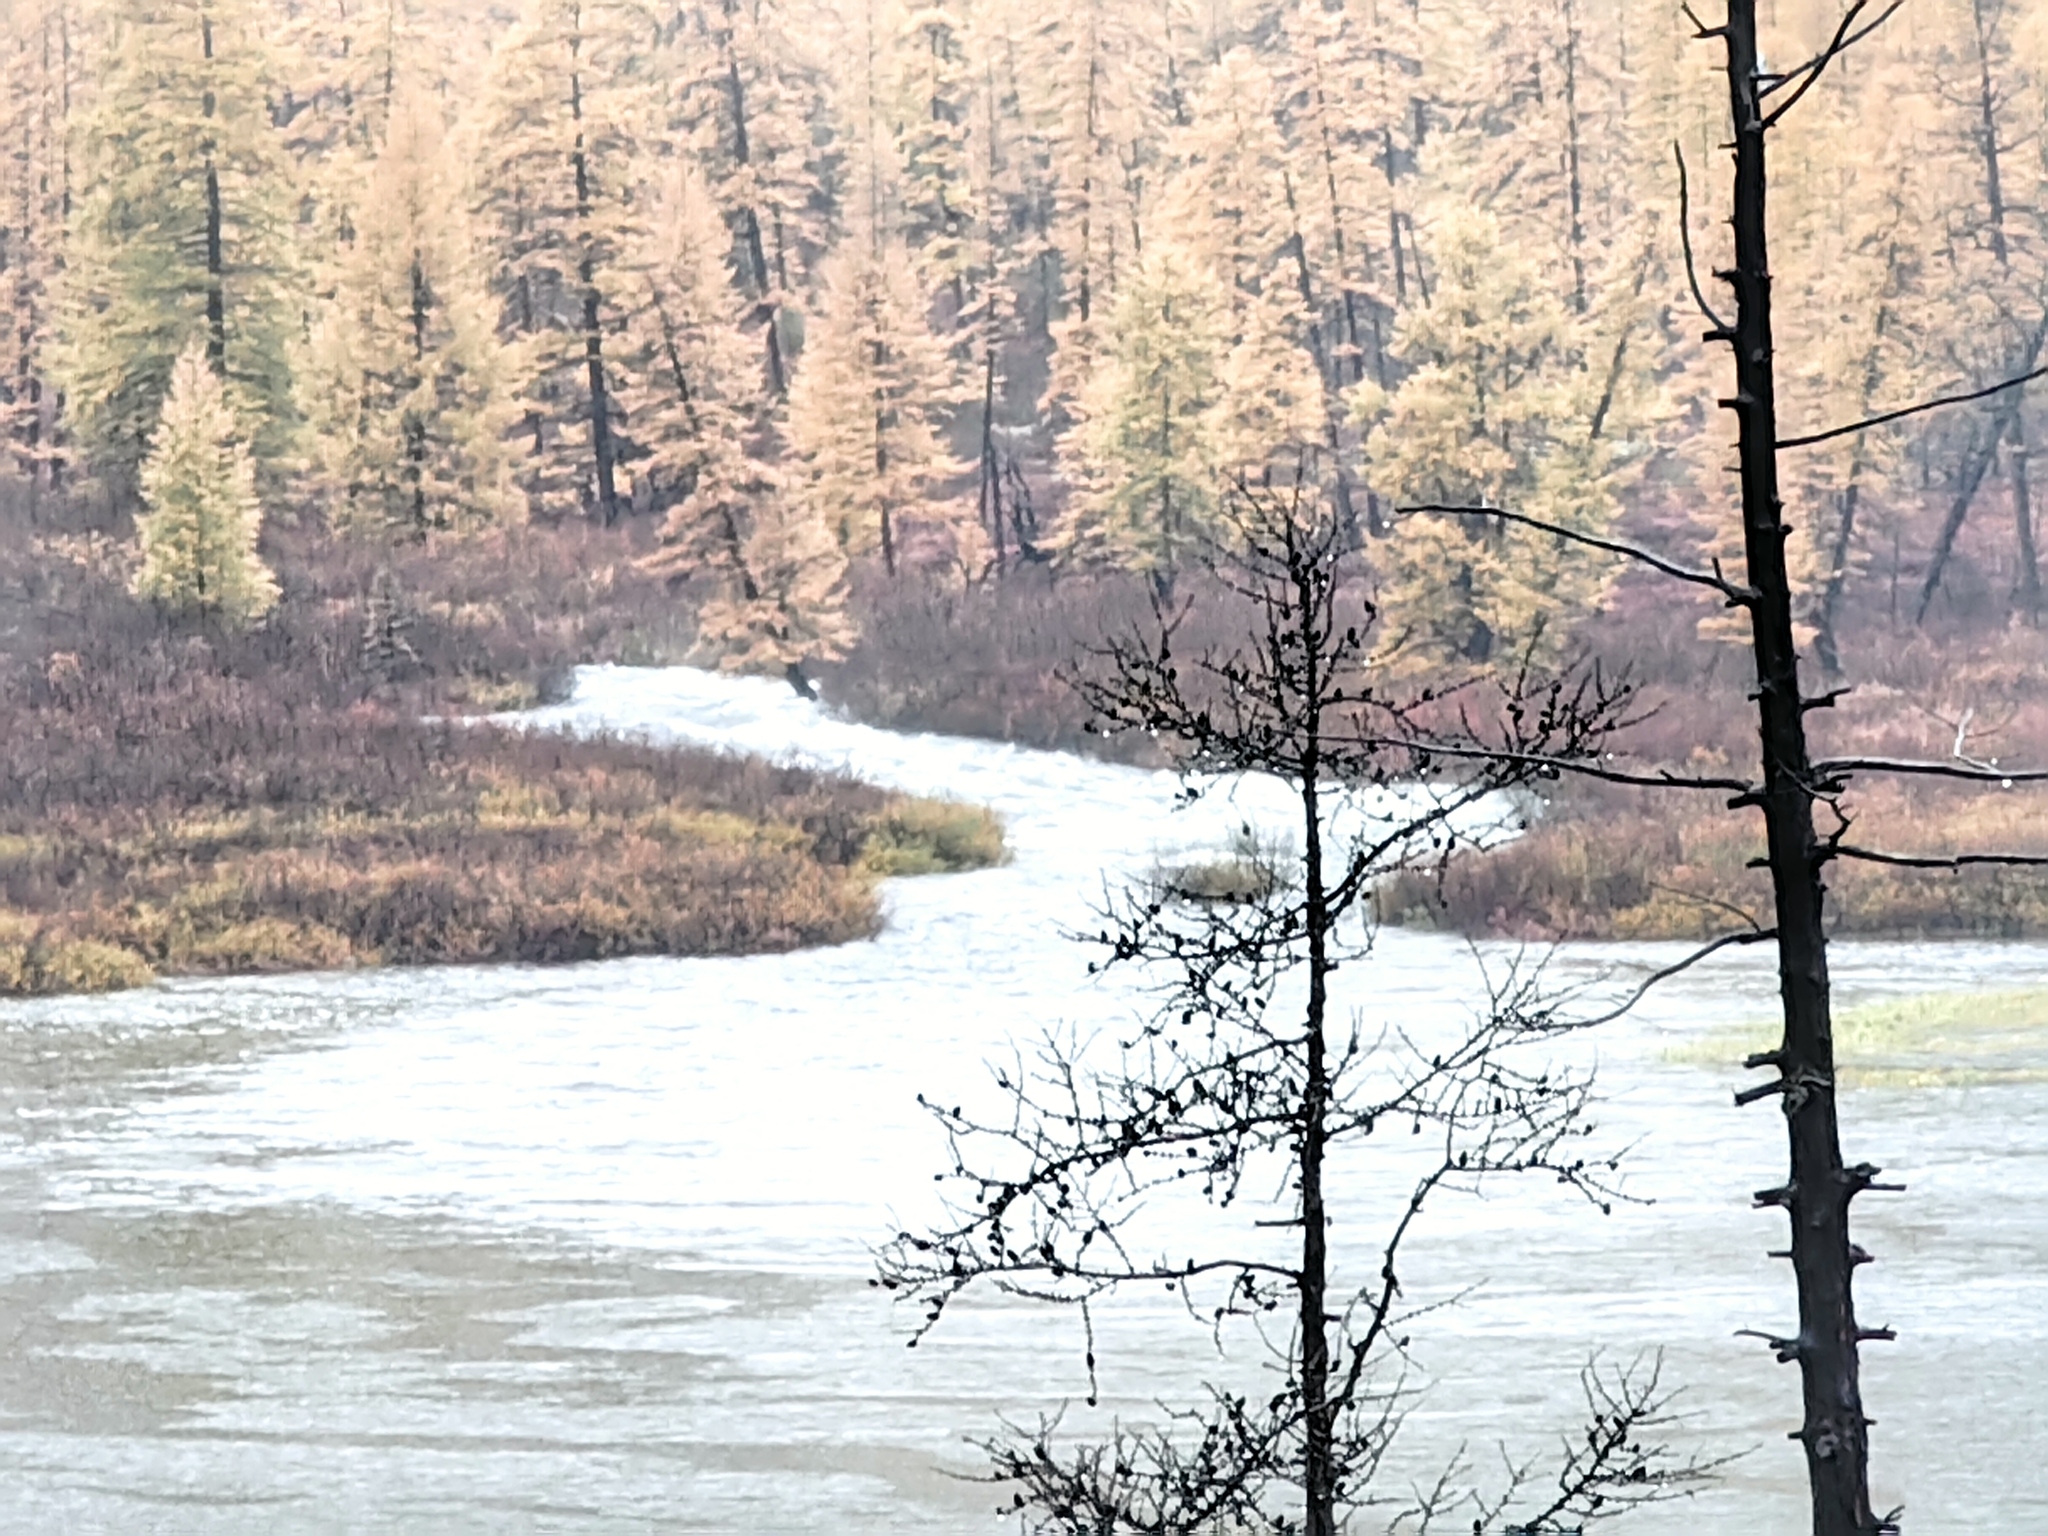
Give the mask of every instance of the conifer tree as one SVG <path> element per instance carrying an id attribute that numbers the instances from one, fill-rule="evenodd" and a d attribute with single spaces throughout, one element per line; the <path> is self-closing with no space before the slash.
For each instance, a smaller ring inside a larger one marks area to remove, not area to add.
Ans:
<path id="1" fill-rule="evenodd" d="M 1303 235 L 1293 171 L 1277 117 L 1276 81 L 1251 48 L 1227 51 L 1190 96 L 1187 122 L 1165 141 L 1173 166 L 1154 223 L 1156 236 L 1191 259 L 1191 270 L 1212 277 L 1218 290 L 1211 304 L 1222 349 L 1207 434 L 1214 444 L 1215 466 L 1226 480 L 1258 476 L 1275 465 L 1299 465 L 1303 448 L 1336 447 L 1339 400 L 1332 390 L 1327 416 L 1318 354 L 1324 351 L 1321 330 L 1310 313 L 1315 291 L 1299 257 Z"/>
<path id="2" fill-rule="evenodd" d="M 1196 555 L 1216 511 L 1220 464 L 1215 428 L 1226 344 L 1215 279 L 1184 252 L 1154 247 L 1124 281 L 1107 329 L 1107 363 L 1091 384 L 1084 418 L 1063 449 L 1078 471 L 1075 503 L 1061 542 L 1070 559 L 1103 562 L 1146 573 L 1162 593 L 1170 591 L 1178 569 Z"/>
<path id="3" fill-rule="evenodd" d="M 893 578 L 907 562 L 906 518 L 918 518 L 946 539 L 949 557 L 968 569 L 979 567 L 979 537 L 961 505 L 937 494 L 946 459 L 939 430 L 957 396 L 958 379 L 927 322 L 930 306 L 920 272 L 900 234 L 902 184 L 889 112 L 885 17 L 875 0 L 865 0 L 845 14 L 838 49 L 848 59 L 836 105 L 850 153 L 844 210 L 847 232 L 822 269 L 822 291 L 791 388 L 787 424 L 796 467 L 793 491 L 800 503 L 835 532 L 843 549 L 855 557 L 879 551 L 885 571 Z M 936 552 L 918 551 L 920 564 Z"/>
<path id="4" fill-rule="evenodd" d="M 277 584 L 256 551 L 262 522 L 254 460 L 208 357 L 208 343 L 196 336 L 176 360 L 156 433 L 139 475 L 143 514 L 136 520 L 140 559 L 134 591 L 178 611 L 207 615 L 239 628 L 261 617 L 277 602 Z"/>
<path id="5" fill-rule="evenodd" d="M 645 565 L 699 591 L 696 658 L 724 669 L 788 677 L 802 689 L 805 664 L 840 657 L 854 637 L 846 606 L 847 557 L 811 499 L 791 498 L 783 469 L 770 458 L 776 445 L 772 395 L 740 322 L 744 299 L 730 281 L 725 261 L 726 231 L 700 170 L 686 161 L 677 167 L 652 217 L 644 270 L 651 298 L 641 312 L 644 390 L 631 407 L 650 454 L 638 467 L 667 511 L 659 548 Z"/>
<path id="6" fill-rule="evenodd" d="M 626 401 L 643 452 L 632 468 L 655 506 L 668 510 L 659 565 L 670 563 L 670 552 L 686 566 L 702 566 L 707 549 L 737 548 L 738 535 L 726 536 L 724 507 L 745 508 L 745 490 L 756 472 L 742 466 L 768 444 L 770 392 L 743 328 L 744 300 L 729 280 L 727 233 L 701 170 L 688 159 L 677 162 L 654 204 L 633 266 L 644 291 L 628 340 L 635 391 Z"/>
<path id="7" fill-rule="evenodd" d="M 383 145 L 366 184 L 351 247 L 342 264 L 336 293 L 315 336 L 313 408 L 331 518 L 337 525 L 423 537 L 431 532 L 505 519 L 518 513 L 504 440 L 513 413 L 500 393 L 504 364 L 495 336 L 490 298 L 480 277 L 439 110 L 402 85 Z"/>
<path id="8" fill-rule="evenodd" d="M 801 692 L 811 692 L 804 675 L 806 663 L 841 658 L 857 634 L 846 608 L 846 558 L 832 534 L 806 502 L 784 495 L 771 476 L 759 475 L 746 488 L 751 522 L 738 563 L 744 578 L 717 591 L 698 611 L 698 656 L 727 670 L 788 677 Z"/>
<path id="9" fill-rule="evenodd" d="M 640 293 L 626 261 L 635 238 L 653 79 L 653 22 L 628 0 L 528 0 L 519 25 L 495 57 L 479 124 L 481 227 L 491 246 L 524 409 L 522 482 L 534 510 L 555 516 L 579 512 L 611 526 L 624 511 L 618 472 L 628 447 L 618 402 L 631 382 L 621 377 L 617 340 Z"/>
<path id="10" fill-rule="evenodd" d="M 68 254 L 65 385 L 81 442 L 94 464 L 118 484 L 133 483 L 180 352 L 196 330 L 246 430 L 260 466 L 281 473 L 294 449 L 298 420 L 291 370 L 292 337 L 300 312 L 291 295 L 290 188 L 266 98 L 268 64 L 261 17 L 249 0 L 110 0 L 103 29 L 104 67 L 84 134 L 80 203 Z"/>
<path id="11" fill-rule="evenodd" d="M 896 575 L 905 560 L 905 520 L 923 510 L 942 466 L 942 449 L 933 421 L 934 396 L 948 378 L 943 353 L 923 324 L 922 295 L 905 248 L 856 232 L 825 266 L 821 309 L 812 325 L 789 399 L 788 434 L 793 457 L 792 496 L 835 533 L 842 548 L 855 557 L 879 551 L 887 574 Z M 971 537 L 962 519 L 937 511 L 956 540 Z M 974 555 L 956 544 L 953 554 L 965 563 Z"/>
<path id="12" fill-rule="evenodd" d="M 1505 242 L 1490 215 L 1468 211 L 1443 215 L 1424 243 L 1436 275 L 1429 302 L 1410 309 L 1396 333 L 1395 355 L 1408 374 L 1392 393 L 1368 381 L 1356 389 L 1355 406 L 1367 428 L 1366 470 L 1381 493 L 1400 504 L 1497 505 L 1594 536 L 1610 525 L 1631 466 L 1621 442 L 1624 346 L 1634 315 L 1621 314 L 1609 335 L 1579 321 L 1550 264 Z M 1403 522 L 1388 550 L 1383 598 L 1394 632 L 1407 634 L 1418 655 L 1481 662 L 1558 648 L 1573 617 L 1591 610 L 1610 574 L 1565 541 L 1510 523 L 1418 515 Z"/>
<path id="13" fill-rule="evenodd" d="M 13 321 L 0 341 L 0 446 L 34 493 L 53 487 L 60 473 L 58 386 L 53 377 L 59 283 L 65 260 L 70 161 L 70 105 L 78 71 L 74 42 L 75 20 L 70 0 L 38 0 L 17 6 L 0 19 L 0 290 Z"/>
<path id="14" fill-rule="evenodd" d="M 902 177 L 903 234 L 931 288 L 947 296 L 955 321 L 965 318 L 969 307 L 967 281 L 974 264 L 972 216 L 974 206 L 969 141 L 974 105 L 965 30 L 956 7 L 939 2 L 911 5 L 893 30 L 894 74 L 888 104 Z"/>
<path id="15" fill-rule="evenodd" d="M 792 320 L 808 293 L 813 265 L 829 241 L 819 210 L 828 199 L 823 158 L 838 148 L 820 150 L 815 126 L 826 118 L 824 71 L 805 51 L 817 42 L 823 18 L 798 16 L 788 0 L 697 0 L 678 10 L 671 51 L 678 109 L 674 122 L 692 142 L 710 178 L 714 198 L 734 238 L 733 281 L 748 301 L 769 388 L 780 398 L 788 392 L 794 349 Z"/>

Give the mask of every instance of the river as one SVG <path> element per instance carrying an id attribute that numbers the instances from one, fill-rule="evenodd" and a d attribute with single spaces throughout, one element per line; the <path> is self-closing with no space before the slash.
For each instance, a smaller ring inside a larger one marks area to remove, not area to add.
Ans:
<path id="1" fill-rule="evenodd" d="M 884 733 L 835 720 L 781 686 L 683 671 L 585 669 L 570 704 L 533 713 L 536 725 L 617 728 L 828 763 L 893 786 L 989 804 L 1006 819 L 1014 860 L 989 872 L 891 883 L 886 931 L 874 942 L 784 956 L 350 973 L 164 984 L 134 994 L 0 1004 L 0 1530 L 14 1532 L 954 1532 L 997 1528 L 966 1439 L 1074 1399 L 1072 1426 L 1147 1413 L 1218 1370 L 1207 1336 L 1164 1300 L 1139 1301 L 1098 1319 L 1104 1399 L 1087 1411 L 1074 1318 L 1009 1304 L 965 1307 L 919 1350 L 902 1347 L 908 1321 L 866 1284 L 869 1247 L 924 1209 L 945 1148 L 913 1096 L 979 1093 L 986 1061 L 1050 1023 L 1126 1018 L 1130 999 L 1085 976 L 1086 949 L 1065 937 L 1112 880 L 1183 848 L 1216 845 L 1246 808 L 1222 801 L 1177 818 L 1169 776 L 975 741 Z M 1790 1300 L 1779 1216 L 1749 1210 L 1748 1194 L 1782 1176 L 1782 1128 L 1772 1110 L 1731 1107 L 1736 1073 L 1670 1063 L 1673 1042 L 1771 1006 L 1768 958 L 1728 953 L 1673 981 L 1597 1039 L 1604 1137 L 1632 1144 L 1631 1202 L 1605 1218 L 1551 1191 L 1514 1189 L 1434 1207 L 1418 1241 L 1416 1295 L 1478 1289 L 1414 1325 L 1419 1395 L 1386 1488 L 1391 1498 L 1465 1445 L 1482 1481 L 1572 1427 L 1580 1362 L 1658 1347 L 1685 1416 L 1664 1438 L 1705 1455 L 1747 1452 L 1698 1500 L 1633 1516 L 1617 1530 L 1787 1536 L 1803 1528 L 1796 1375 L 1735 1329 L 1783 1327 Z M 1903 1504 L 1911 1533 L 2022 1531 L 2048 1513 L 2048 1084 L 2002 1082 L 1856 1090 L 1844 1096 L 1847 1152 L 1905 1180 L 1910 1192 L 1860 1202 L 1862 1312 L 1901 1335 L 1865 1351 L 1880 1505 Z M 1921 990 L 2048 983 L 2048 947 L 1840 944 L 1833 953 L 1844 1001 Z M 1469 998 L 1475 955 L 1450 938 L 1388 931 L 1343 1000 L 1369 1020 L 1440 1017 Z M 1618 987 L 1677 951 L 1647 946 L 1568 946 L 1550 962 L 1559 980 Z"/>

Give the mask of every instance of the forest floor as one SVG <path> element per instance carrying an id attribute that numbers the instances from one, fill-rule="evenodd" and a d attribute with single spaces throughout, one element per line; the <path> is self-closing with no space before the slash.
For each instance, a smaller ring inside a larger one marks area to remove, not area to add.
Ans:
<path id="1" fill-rule="evenodd" d="M 446 962 L 575 960 L 634 954 L 736 954 L 856 940 L 877 930 L 879 877 L 984 867 L 1003 858 L 1001 828 L 978 808 L 906 798 L 846 779 L 717 753 L 529 733 L 443 719 L 526 705 L 556 692 L 576 662 L 672 660 L 680 619 L 659 584 L 634 575 L 628 541 L 578 530 L 520 530 L 443 547 L 376 551 L 282 532 L 266 544 L 285 588 L 279 609 L 247 634 L 170 621 L 127 595 L 118 540 L 34 523 L 1 498 L 0 661 L 0 995 L 113 989 L 167 976 Z"/>

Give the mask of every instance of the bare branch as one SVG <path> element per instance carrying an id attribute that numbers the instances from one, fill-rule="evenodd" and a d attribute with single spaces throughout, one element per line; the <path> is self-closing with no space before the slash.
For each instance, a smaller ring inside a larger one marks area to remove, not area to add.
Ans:
<path id="1" fill-rule="evenodd" d="M 1775 80 L 1759 92 L 1760 100 L 1794 80 L 1800 82 L 1791 97 L 1764 119 L 1763 126 L 1766 131 L 1775 126 L 1822 76 L 1831 62 L 1884 25 L 1904 5 L 1904 0 L 1896 0 L 1872 22 L 1851 34 L 1850 28 L 1866 7 L 1868 0 L 1856 0 L 1844 16 L 1832 41 L 1822 53 Z"/>
<path id="2" fill-rule="evenodd" d="M 1849 774 L 1868 773 L 1951 778 L 1967 782 L 1992 783 L 2007 787 L 2020 784 L 2048 782 L 2048 769 L 2006 770 L 1989 764 L 1875 757 L 1826 759 L 1815 763 L 1812 768 L 1816 780 L 1826 780 Z"/>
<path id="3" fill-rule="evenodd" d="M 1899 867 L 1936 870 L 1956 870 L 1976 866 L 2021 867 L 2048 867 L 2048 856 L 2010 853 L 1977 853 L 1942 856 L 1926 856 L 1893 854 L 1838 843 L 1826 850 L 1826 856 Z"/>
<path id="4" fill-rule="evenodd" d="M 1751 781 L 1681 775 L 1662 769 L 1640 773 L 1603 767 L 1597 760 L 1576 759 L 1480 744 L 1462 744 L 1425 738 L 1357 737 L 1347 739 L 1347 744 L 1363 750 L 1402 750 L 1420 758 L 1440 757 L 1448 759 L 1503 764 L 1534 769 L 1543 777 L 1569 773 L 1606 782 L 1638 787 L 1702 790 L 1747 796 L 1758 789 Z"/>
<path id="5" fill-rule="evenodd" d="M 2048 376 L 2047 366 L 1979 390 L 1946 396 L 1878 415 L 1861 421 L 1805 436 L 1779 440 L 1775 446 L 1781 451 L 1815 445 L 1938 409 L 1988 398 Z"/>
<path id="6" fill-rule="evenodd" d="M 1702 946 L 1686 957 L 1651 974 L 1618 1006 L 1606 1013 L 1574 1022 L 1574 1028 L 1591 1028 L 1613 1022 L 1632 1010 L 1655 986 L 1689 969 L 1722 949 L 1776 940 L 1778 933 L 1775 927 L 1725 935 Z"/>
<path id="7" fill-rule="evenodd" d="M 1731 582 L 1719 573 L 1690 570 L 1641 547 L 1603 538 L 1542 519 L 1496 507 L 1429 503 L 1397 508 L 1396 515 L 1434 514 L 1467 517 L 1489 517 L 1527 526 L 1582 545 L 1635 560 L 1669 576 L 1719 592 L 1733 605 L 1748 606 L 1756 600 L 1754 590 Z"/>
<path id="8" fill-rule="evenodd" d="M 1690 233 L 1690 204 L 1688 170 L 1681 146 L 1675 140 L 1673 146 L 1679 174 L 1680 230 L 1686 273 L 1692 294 L 1701 313 L 1713 327 L 1709 340 L 1732 339 L 1734 333 L 1709 303 L 1698 278 Z"/>

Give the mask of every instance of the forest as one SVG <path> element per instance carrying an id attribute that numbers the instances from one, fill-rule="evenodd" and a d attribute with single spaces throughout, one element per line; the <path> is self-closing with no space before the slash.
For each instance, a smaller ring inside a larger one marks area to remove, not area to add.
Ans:
<path id="1" fill-rule="evenodd" d="M 1302 458 L 1374 551 L 1382 602 L 1416 666 L 1568 646 L 1611 599 L 1612 575 L 1529 530 L 1392 521 L 1401 503 L 1487 499 L 1595 533 L 1629 520 L 1714 552 L 1729 484 L 1711 374 L 1679 257 L 1679 155 L 1705 176 L 1723 130 L 1709 62 L 1677 12 L 1589 0 L 1538 5 L 1090 0 L 1055 7 L 737 0 L 714 4 L 16 0 L 6 17 L 5 442 L 33 526 L 57 532 L 172 503 L 195 474 L 210 487 L 190 511 L 142 524 L 135 590 L 244 623 L 274 602 L 257 525 L 318 527 L 320 538 L 403 545 L 567 519 L 657 531 L 652 567 L 687 589 L 697 659 L 754 671 L 826 665 L 859 643 L 851 587 L 892 579 L 980 588 L 1021 567 L 1138 573 L 1162 593 L 1198 563 L 1222 487 Z M 1934 0 L 1909 6 L 1843 65 L 1786 138 L 1772 185 L 1790 433 L 2031 371 L 2040 356 L 2048 19 L 2008 0 Z M 1792 459 L 1802 626 L 1830 672 L 1855 627 L 2031 627 L 2043 601 L 2029 481 L 2032 414 L 2019 394 L 1818 446 Z M 1767 56 L 1812 54 L 1834 22 L 1832 6 L 1773 0 L 1763 15 Z M 219 469 L 175 468 L 180 442 L 214 435 L 233 445 Z M 1726 232 L 1703 215 L 1692 235 L 1710 268 Z"/>
<path id="2" fill-rule="evenodd" d="M 715 1117 L 773 1101 L 791 1136 L 832 1116 L 774 1096 L 849 1045 L 816 1025 L 845 1011 L 922 1071 L 1017 997 L 1050 1011 L 1047 892 L 1075 895 L 1180 810 L 1278 786 L 1280 840 L 1248 809 L 1222 844 L 1166 850 L 1098 905 L 1089 975 L 1155 1007 L 1098 1038 L 1061 1024 L 992 1072 L 998 1103 L 921 1099 L 950 1146 L 936 1214 L 861 1259 L 940 1347 L 988 1291 L 1080 1318 L 1087 1409 L 1098 1407 L 1097 1315 L 1162 1287 L 1217 1343 L 1238 1328 L 1279 1375 L 1252 1392 L 1225 1372 L 1163 1418 L 1014 1425 L 981 1448 L 1027 1529 L 1068 1533 L 1358 1529 L 1411 1404 L 1409 1322 L 1452 1305 L 1407 1293 L 1423 1207 L 1530 1178 L 1604 1219 L 1634 1199 L 1595 1125 L 1593 1068 L 1552 1062 L 1668 984 L 1768 954 L 1783 1033 L 1745 1056 L 1736 1104 L 1782 1107 L 1790 1173 L 1753 1200 L 1786 1216 L 1798 1326 L 1754 1336 L 1801 1378 L 1800 1452 L 1815 1536 L 1897 1536 L 1872 1494 L 1862 1354 L 1851 1201 L 1900 1187 L 1842 1151 L 1836 1089 L 2024 1089 L 2042 1008 L 2024 941 L 2048 935 L 2048 607 L 2031 464 L 2048 352 L 2048 5 L 2027 0 L 766 0 L 0 0 L 0 923 L 0 995 L 59 1010 L 0 1020 L 0 1089 L 21 1038 L 125 988 L 168 1016 L 232 978 L 352 987 L 356 970 L 429 964 L 544 1015 L 516 961 L 725 966 L 613 971 L 621 1017 L 687 973 L 675 1016 L 734 1025 L 703 1059 L 741 1080 L 780 1050 L 755 1098 L 719 1082 L 691 1155 L 757 1137 Z M 1745 1451 L 1693 1447 L 1653 1351 L 1585 1360 L 1585 1419 L 1548 1489 L 1451 1454 L 1390 1525 L 1563 1536 L 1612 1513 L 1702 1496 Z M 2018 979 L 1989 1001 L 1830 994 L 1838 938 L 1898 971 Z M 1545 969 L 1582 939 L 1642 983 L 1611 1006 Z M 1372 1036 L 1377 979 L 1428 952 L 1433 993 Z M 1203 1258 L 1128 1245 L 1186 1184 Z M 1656 1093 L 1741 1033 L 1718 1016 L 1653 1060 Z M 864 1181 L 902 1103 L 831 1148 Z M 723 1212 L 867 1206 L 778 1185 Z M 662 1036 L 630 1093 L 698 1058 Z M 594 1045 L 538 1118 L 611 1071 Z M 1480 971 L 1443 1021 L 1452 945 Z M 901 1008 L 957 973 L 988 988 Z"/>

